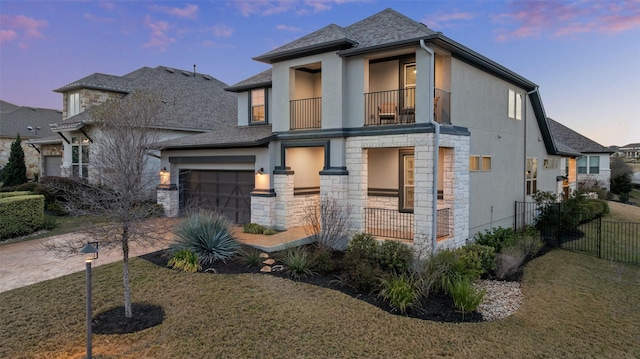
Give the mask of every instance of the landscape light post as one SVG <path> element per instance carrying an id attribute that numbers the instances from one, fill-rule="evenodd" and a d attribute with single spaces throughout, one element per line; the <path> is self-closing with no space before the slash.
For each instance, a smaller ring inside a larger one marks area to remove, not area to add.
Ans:
<path id="1" fill-rule="evenodd" d="M 91 291 L 92 283 L 91 279 L 92 269 L 92 264 L 93 260 L 98 258 L 98 242 L 88 242 L 80 251 L 81 254 L 89 254 L 90 256 L 86 257 L 85 261 L 86 265 L 86 330 L 87 334 L 86 347 L 86 359 L 92 359 L 92 329 L 91 325 L 92 319 L 92 302 Z"/>

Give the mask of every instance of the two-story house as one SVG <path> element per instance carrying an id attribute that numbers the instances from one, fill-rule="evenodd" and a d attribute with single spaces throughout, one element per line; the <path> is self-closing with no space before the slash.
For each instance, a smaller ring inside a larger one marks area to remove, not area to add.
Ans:
<path id="1" fill-rule="evenodd" d="M 162 107 L 158 111 L 153 125 L 162 140 L 201 133 L 214 129 L 231 127 L 235 125 L 236 111 L 236 96 L 224 90 L 227 85 L 211 76 L 193 71 L 187 71 L 161 66 L 155 68 L 143 67 L 123 76 L 119 76 L 95 73 L 66 85 L 56 90 L 63 95 L 62 122 L 52 125 L 52 129 L 63 141 L 64 153 L 61 168 L 61 176 L 88 178 L 91 182 L 98 174 L 92 171 L 91 147 L 94 140 L 100 139 L 99 126 L 95 126 L 90 110 L 112 99 L 127 101 L 127 95 L 142 90 L 161 98 Z M 150 150 L 150 160 L 146 172 L 159 182 L 158 174 L 160 170 L 159 152 Z"/>
<path id="2" fill-rule="evenodd" d="M 514 224 L 514 201 L 527 201 L 536 190 L 557 190 L 559 173 L 559 154 L 550 135 L 537 85 L 470 49 L 390 8 L 346 27 L 333 24 L 254 58 L 272 67 L 227 89 L 238 94 L 237 128 L 162 142 L 162 165 L 170 169 L 172 183 L 178 184 L 174 198 L 162 203 L 172 212 L 197 197 L 203 205 L 223 212 L 238 223 L 253 222 L 281 229 L 304 225 L 304 207 L 318 202 L 321 196 L 334 197 L 350 209 L 350 223 L 354 231 L 368 231 L 379 237 L 410 240 L 417 245 L 433 249 L 437 246 L 461 246 L 477 232 L 489 228 Z M 551 168 L 542 168 L 549 160 L 557 165 Z"/>

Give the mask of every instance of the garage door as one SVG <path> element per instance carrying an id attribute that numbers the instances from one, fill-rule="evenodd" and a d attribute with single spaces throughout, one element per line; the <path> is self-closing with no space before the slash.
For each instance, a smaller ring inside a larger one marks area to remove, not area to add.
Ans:
<path id="1" fill-rule="evenodd" d="M 43 176 L 60 176 L 61 174 L 62 156 L 43 156 L 44 166 L 44 171 Z"/>
<path id="2" fill-rule="evenodd" d="M 203 170 L 180 170 L 180 206 L 181 210 L 196 208 L 201 208 L 219 212 L 223 214 L 231 221 L 237 223 L 249 223 L 251 219 L 251 203 L 250 194 L 255 186 L 255 175 L 253 171 L 225 171 Z"/>

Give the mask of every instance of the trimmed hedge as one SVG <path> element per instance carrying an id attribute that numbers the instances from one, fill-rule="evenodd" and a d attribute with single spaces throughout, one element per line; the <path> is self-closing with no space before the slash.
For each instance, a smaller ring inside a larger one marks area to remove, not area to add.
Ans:
<path id="1" fill-rule="evenodd" d="M 0 192 L 0 198 L 6 198 L 18 196 L 23 196 L 31 194 L 31 192 L 27 191 L 14 191 L 12 192 Z"/>
<path id="2" fill-rule="evenodd" d="M 0 218 L 3 218 L 0 222 L 0 239 L 5 239 L 28 234 L 42 227 L 44 223 L 44 196 L 40 195 L 25 195 L 23 196 L 17 196 L 0 198 Z"/>

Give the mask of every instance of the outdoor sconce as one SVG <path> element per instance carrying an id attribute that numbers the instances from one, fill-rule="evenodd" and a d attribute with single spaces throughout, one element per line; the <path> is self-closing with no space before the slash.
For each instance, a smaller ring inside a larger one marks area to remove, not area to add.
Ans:
<path id="1" fill-rule="evenodd" d="M 160 178 L 160 187 L 165 188 L 171 187 L 170 186 L 170 172 L 166 170 L 166 167 L 163 167 L 161 171 L 159 172 Z"/>
<path id="2" fill-rule="evenodd" d="M 82 254 L 88 254 L 85 260 L 86 266 L 86 333 L 87 337 L 86 342 L 86 358 L 91 359 L 92 357 L 92 329 L 91 325 L 92 319 L 92 309 L 91 286 L 92 288 L 91 279 L 91 269 L 93 260 L 98 258 L 98 242 L 88 242 L 79 252 Z"/>
<path id="3" fill-rule="evenodd" d="M 264 174 L 264 169 L 262 166 L 257 172 L 256 170 L 256 174 L 260 175 Z"/>

